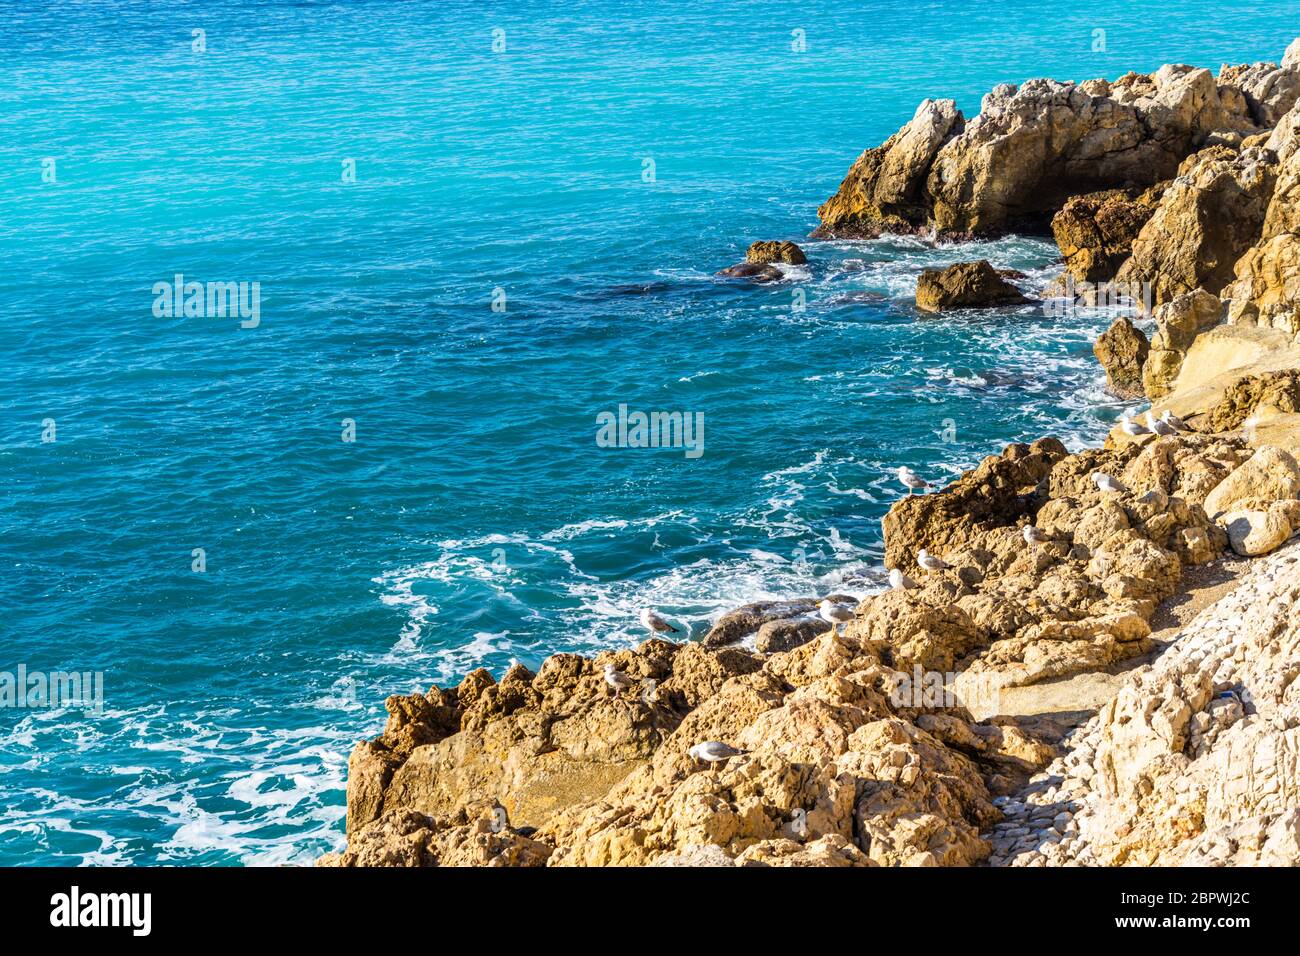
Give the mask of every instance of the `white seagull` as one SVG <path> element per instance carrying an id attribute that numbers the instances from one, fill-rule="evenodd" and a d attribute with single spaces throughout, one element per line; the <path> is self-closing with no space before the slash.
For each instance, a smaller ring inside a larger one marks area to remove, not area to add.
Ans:
<path id="1" fill-rule="evenodd" d="M 1177 431 L 1184 432 L 1192 431 L 1185 421 L 1168 409 L 1166 409 L 1161 416 L 1161 421 L 1170 426 Z"/>
<path id="2" fill-rule="evenodd" d="M 1125 413 L 1121 418 L 1120 426 L 1122 431 L 1129 436 L 1137 436 L 1151 433 L 1149 429 L 1139 423 L 1134 421 Z"/>
<path id="3" fill-rule="evenodd" d="M 732 757 L 746 754 L 748 751 L 738 749 L 720 741 L 704 741 L 691 747 L 688 752 L 695 761 L 712 764 L 726 761 Z"/>
<path id="4" fill-rule="evenodd" d="M 1108 474 L 1101 472 L 1095 472 L 1090 476 L 1100 491 L 1105 492 L 1123 493 L 1129 491 L 1128 487 L 1118 480 Z"/>
<path id="5" fill-rule="evenodd" d="M 917 554 L 916 559 L 919 566 L 926 571 L 937 571 L 951 568 L 952 566 L 944 560 L 932 555 L 925 549 L 920 549 Z"/>
<path id="6" fill-rule="evenodd" d="M 841 624 L 846 624 L 854 619 L 855 615 L 852 609 L 833 603 L 829 600 L 822 600 L 818 606 L 819 615 L 822 620 L 831 624 L 834 631 Z"/>
<path id="7" fill-rule="evenodd" d="M 675 633 L 679 633 L 679 630 L 671 625 L 663 618 L 648 608 L 644 608 L 640 613 L 639 620 L 642 625 L 654 633 L 663 633 L 668 632 Z"/>
<path id="8" fill-rule="evenodd" d="M 889 571 L 888 579 L 892 589 L 912 589 L 918 587 L 917 583 L 899 569 L 895 568 Z"/>
<path id="9" fill-rule="evenodd" d="M 1028 545 L 1032 546 L 1044 543 L 1049 540 L 1048 536 L 1040 529 L 1033 525 L 1027 525 L 1022 530 L 1022 537 Z"/>
<path id="10" fill-rule="evenodd" d="M 1146 413 L 1146 427 L 1151 431 L 1160 436 L 1168 436 L 1176 434 L 1176 430 L 1173 426 L 1161 419 L 1156 419 L 1149 409 Z"/>
<path id="11" fill-rule="evenodd" d="M 919 490 L 931 487 L 931 483 L 921 478 L 911 469 L 906 466 L 900 466 L 897 471 L 898 480 L 909 489 L 908 494 L 912 494 Z"/>
<path id="12" fill-rule="evenodd" d="M 613 690 L 616 697 L 624 690 L 635 686 L 637 682 L 626 674 L 618 670 L 614 664 L 605 664 L 604 675 L 604 680 Z"/>

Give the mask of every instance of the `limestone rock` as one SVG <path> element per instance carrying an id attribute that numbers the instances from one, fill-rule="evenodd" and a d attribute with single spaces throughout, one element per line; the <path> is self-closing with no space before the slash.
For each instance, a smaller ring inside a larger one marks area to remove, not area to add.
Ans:
<path id="1" fill-rule="evenodd" d="M 1233 279 L 1235 262 L 1258 241 L 1273 192 L 1277 174 L 1276 156 L 1264 148 L 1245 149 L 1240 154 L 1221 146 L 1208 148 L 1185 161 L 1177 177 L 1162 196 L 1154 212 L 1133 243 L 1131 256 L 1118 271 L 1115 281 L 1131 288 L 1150 288 L 1150 300 L 1158 305 L 1199 288 L 1217 295 Z"/>
<path id="2" fill-rule="evenodd" d="M 1158 307 L 1155 312 L 1156 330 L 1150 345 L 1150 352 L 1142 374 L 1143 389 L 1148 397 L 1156 400 L 1172 391 L 1187 352 L 1198 334 L 1218 323 L 1223 313 L 1223 304 L 1217 297 L 1199 288 L 1178 296 Z"/>
<path id="3" fill-rule="evenodd" d="M 1143 369 L 1150 347 L 1147 337 L 1126 317 L 1120 316 L 1098 338 L 1094 344 L 1094 353 L 1106 372 L 1109 391 L 1121 398 L 1135 398 L 1143 395 Z"/>
<path id="4" fill-rule="evenodd" d="M 958 263 L 942 269 L 926 269 L 919 276 L 916 294 L 916 306 L 923 311 L 932 312 L 961 308 L 980 308 L 1022 304 L 1029 301 L 1016 287 L 1002 277 L 986 259 L 973 262 Z"/>
<path id="5" fill-rule="evenodd" d="M 1153 212 L 1163 188 L 1153 187 L 1135 197 L 1125 190 L 1109 190 L 1071 198 L 1051 220 L 1052 233 L 1066 262 L 1066 271 L 1076 282 L 1097 283 L 1111 280 L 1130 253 L 1133 241 Z"/>
<path id="6" fill-rule="evenodd" d="M 758 241 L 751 244 L 747 250 L 746 262 L 764 264 L 777 262 L 791 264 L 803 264 L 807 262 L 806 256 L 801 248 L 793 242 L 787 241 Z"/>
<path id="7" fill-rule="evenodd" d="M 1233 550 L 1240 555 L 1250 557 L 1268 554 L 1285 542 L 1292 535 L 1292 527 L 1285 513 L 1275 508 L 1262 511 L 1230 511 L 1223 514 L 1219 520 L 1226 530 Z"/>
<path id="8" fill-rule="evenodd" d="M 1212 516 L 1226 512 L 1265 509 L 1275 500 L 1300 498 L 1300 465 L 1292 455 L 1282 449 L 1271 446 L 1263 446 L 1252 457 L 1226 477 L 1210 492 L 1205 501 L 1205 511 Z"/>

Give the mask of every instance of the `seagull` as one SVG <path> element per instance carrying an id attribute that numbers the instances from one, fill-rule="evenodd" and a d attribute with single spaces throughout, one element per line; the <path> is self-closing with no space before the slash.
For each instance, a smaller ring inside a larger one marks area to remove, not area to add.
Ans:
<path id="1" fill-rule="evenodd" d="M 899 569 L 895 568 L 889 571 L 888 579 L 892 589 L 912 589 L 918 587 L 917 583 Z"/>
<path id="2" fill-rule="evenodd" d="M 854 612 L 850 609 L 841 605 L 834 604 L 829 600 L 822 600 L 818 607 L 819 617 L 832 625 L 832 630 L 836 629 L 838 624 L 846 624 L 854 619 Z"/>
<path id="3" fill-rule="evenodd" d="M 679 633 L 678 629 L 672 626 L 663 618 L 646 607 L 640 612 L 639 619 L 641 624 L 654 633 L 662 633 L 666 632 Z"/>
<path id="4" fill-rule="evenodd" d="M 1122 431 L 1129 436 L 1137 436 L 1151 433 L 1149 429 L 1139 423 L 1135 422 L 1125 413 L 1121 418 L 1120 426 Z"/>
<path id="5" fill-rule="evenodd" d="M 1150 409 L 1146 413 L 1146 427 L 1151 431 L 1160 436 L 1167 436 L 1176 434 L 1176 430 L 1173 426 L 1161 419 L 1155 419 Z"/>
<path id="6" fill-rule="evenodd" d="M 927 549 L 920 549 L 917 554 L 916 559 L 919 566 L 926 571 L 937 571 L 951 568 L 952 566 L 945 561 L 928 553 Z"/>
<path id="7" fill-rule="evenodd" d="M 897 471 L 898 480 L 909 489 L 908 494 L 912 494 L 921 489 L 931 487 L 931 483 L 921 478 L 911 469 L 905 466 L 900 466 Z"/>
<path id="8" fill-rule="evenodd" d="M 657 681 L 651 678 L 645 680 L 641 698 L 643 702 L 649 705 L 655 704 L 658 699 L 658 694 Z"/>
<path id="9" fill-rule="evenodd" d="M 689 754 L 695 761 L 713 764 L 725 761 L 732 757 L 747 754 L 748 751 L 738 749 L 718 741 L 704 741 L 693 746 L 688 750 Z"/>
<path id="10" fill-rule="evenodd" d="M 1103 472 L 1096 472 L 1091 475 L 1092 479 L 1100 491 L 1105 492 L 1110 492 L 1121 493 L 1129 491 L 1128 487 L 1113 477 Z"/>
<path id="11" fill-rule="evenodd" d="M 633 687 L 637 682 L 626 674 L 618 670 L 614 664 L 605 664 L 604 680 L 613 690 L 616 697 L 624 690 Z"/>
<path id="12" fill-rule="evenodd" d="M 1022 530 L 1022 536 L 1026 543 L 1031 546 L 1046 543 L 1049 539 L 1045 532 L 1033 525 L 1027 525 Z"/>
<path id="13" fill-rule="evenodd" d="M 1170 426 L 1177 431 L 1184 432 L 1192 431 L 1185 421 L 1176 415 L 1170 410 L 1166 408 L 1161 417 L 1161 421 Z"/>

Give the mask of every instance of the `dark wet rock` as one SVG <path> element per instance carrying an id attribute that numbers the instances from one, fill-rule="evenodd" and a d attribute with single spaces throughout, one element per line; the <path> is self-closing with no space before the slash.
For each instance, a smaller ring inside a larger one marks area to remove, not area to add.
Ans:
<path id="1" fill-rule="evenodd" d="M 932 312 L 961 308 L 981 308 L 1023 304 L 1031 301 L 1009 282 L 985 259 L 972 262 L 958 263 L 943 269 L 924 270 L 919 276 L 916 294 L 916 306 L 923 311 Z"/>

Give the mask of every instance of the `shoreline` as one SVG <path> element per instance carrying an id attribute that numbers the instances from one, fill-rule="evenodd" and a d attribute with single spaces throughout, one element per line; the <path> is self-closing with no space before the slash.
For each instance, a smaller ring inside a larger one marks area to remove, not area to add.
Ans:
<path id="1" fill-rule="evenodd" d="M 932 494 L 899 498 L 884 518 L 885 565 L 916 581 L 857 601 L 841 635 L 817 618 L 815 599 L 739 608 L 722 616 L 700 642 L 676 644 L 653 638 L 634 649 L 549 656 L 535 674 L 517 663 L 498 681 L 479 668 L 454 687 L 387 699 L 388 724 L 378 739 L 358 743 L 348 764 L 348 847 L 322 865 L 1037 865 L 1300 862 L 1300 817 L 1285 811 L 1298 786 L 1284 760 L 1300 718 L 1267 674 L 1300 661 L 1286 616 L 1250 605 L 1238 592 L 1300 601 L 1295 545 L 1266 558 L 1300 530 L 1300 280 L 1300 135 L 1300 39 L 1276 63 L 1209 71 L 1168 65 L 1155 73 L 1069 85 L 1041 79 L 992 91 L 979 117 L 967 121 L 950 101 L 926 100 L 896 136 L 859 156 L 835 195 L 819 210 L 822 238 L 862 238 L 932 229 L 936 238 L 997 237 L 1025 222 L 1050 222 L 1070 282 L 1143 286 L 1152 292 L 1154 337 L 1118 317 L 1095 347 L 1112 389 L 1188 420 L 1192 428 L 1159 434 L 1115 427 L 1103 446 L 1070 453 L 1053 437 L 1009 446 Z M 935 308 L 997 306 L 1009 293 L 988 266 L 938 280 Z M 956 705 L 918 699 L 909 676 L 937 674 Z M 738 751 L 706 768 L 692 753 L 706 739 Z M 1250 752 L 1253 779 L 1243 786 L 1232 755 Z M 923 547 L 951 566 L 928 572 L 916 564 Z M 607 666 L 626 677 L 628 693 L 603 679 Z M 1244 641 L 1234 641 L 1223 615 L 1239 617 Z M 765 262 L 736 276 L 763 281 Z"/>

